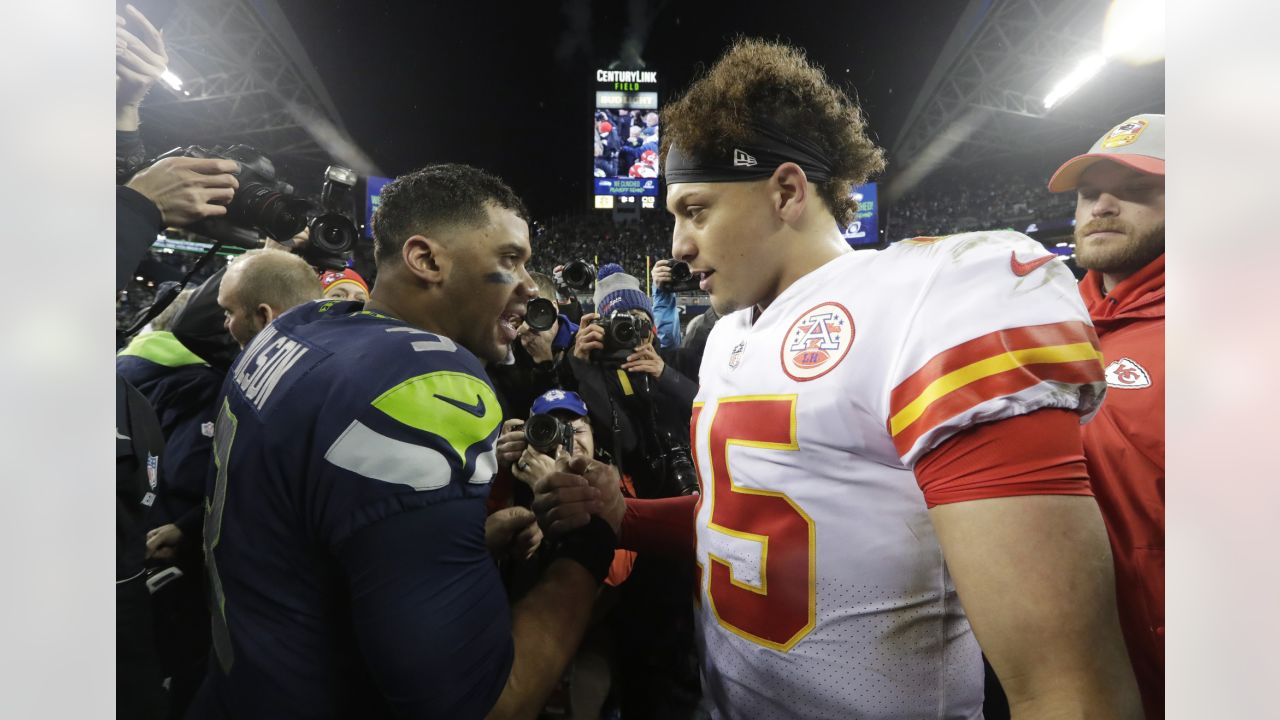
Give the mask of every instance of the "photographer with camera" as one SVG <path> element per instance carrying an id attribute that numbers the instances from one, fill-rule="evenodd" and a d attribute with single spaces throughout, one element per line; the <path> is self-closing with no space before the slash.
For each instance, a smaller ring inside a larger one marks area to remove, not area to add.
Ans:
<path id="1" fill-rule="evenodd" d="M 488 366 L 487 371 L 494 384 L 503 408 L 503 416 L 509 418 L 526 416 L 535 398 L 552 389 L 572 389 L 577 385 L 566 359 L 579 327 L 560 311 L 555 301 L 556 291 L 552 278 L 537 272 L 529 272 L 538 288 L 538 297 L 529 301 L 524 321 L 517 330 L 517 342 L 512 344 L 512 352 L 506 361 Z"/>
<path id="2" fill-rule="evenodd" d="M 691 278 L 687 263 L 669 259 L 656 261 L 652 269 L 652 293 L 654 313 L 659 345 L 663 348 L 675 348 L 681 346 L 681 329 L 676 294 L 681 288 L 687 289 L 687 283 Z M 681 285 L 673 273 L 680 270 L 685 284 Z"/>
<path id="3" fill-rule="evenodd" d="M 596 312 L 584 316 L 571 363 L 594 430 L 621 474 L 631 477 L 637 497 L 660 498 L 697 493 L 698 487 L 688 445 L 690 412 L 697 390 L 696 369 L 691 369 L 687 352 L 655 348 L 651 304 L 639 281 L 614 263 L 601 266 L 595 285 Z M 694 658 L 692 617 L 688 599 L 693 586 L 693 567 L 688 563 L 657 556 L 641 556 L 620 594 L 616 628 L 621 676 L 628 679 L 620 687 L 623 717 L 655 718 L 688 717 L 697 705 L 699 694 Z"/>
<path id="4" fill-rule="evenodd" d="M 555 389 L 543 393 L 534 400 L 527 420 L 508 420 L 497 444 L 499 472 L 490 495 L 490 523 L 502 512 L 529 512 L 533 486 L 556 471 L 556 458 L 571 457 L 591 460 L 595 455 L 595 444 L 586 406 L 577 392 Z M 550 715 L 554 709 L 562 711 L 569 718 L 598 718 L 610 691 L 612 670 L 615 663 L 614 624 L 627 622 L 627 618 L 614 611 L 619 599 L 617 588 L 628 580 L 636 561 L 636 553 L 617 549 L 603 589 L 592 612 L 592 622 L 564 678 L 544 709 Z M 532 580 L 526 575 L 512 578 L 512 595 L 517 598 Z M 623 494 L 634 495 L 630 478 L 622 474 L 619 479 Z M 619 679 L 620 685 L 626 686 L 630 679 L 624 676 Z"/>
<path id="5" fill-rule="evenodd" d="M 654 348 L 653 307 L 636 278 L 623 272 L 618 264 L 607 264 L 600 268 L 595 291 L 596 312 L 584 315 L 570 363 L 581 394 L 591 409 L 592 424 L 599 435 L 612 439 L 613 461 L 634 477 L 641 497 L 661 497 L 696 492 L 696 480 L 673 471 L 673 450 L 687 451 L 688 423 L 697 389 L 696 372 L 683 351 Z"/>

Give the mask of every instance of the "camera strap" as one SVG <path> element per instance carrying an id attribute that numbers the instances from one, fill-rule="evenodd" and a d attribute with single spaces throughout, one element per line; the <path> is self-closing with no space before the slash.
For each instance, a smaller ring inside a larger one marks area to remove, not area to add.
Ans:
<path id="1" fill-rule="evenodd" d="M 596 364 L 601 376 L 603 390 L 609 405 L 611 417 L 611 431 L 613 450 L 613 461 L 618 470 L 620 475 L 624 473 L 621 449 L 621 430 L 618 410 L 611 391 L 608 374 L 602 365 Z"/>
<path id="2" fill-rule="evenodd" d="M 170 284 L 158 291 L 153 303 L 138 315 L 131 326 L 122 332 L 118 330 L 117 347 L 122 349 L 131 337 L 137 333 L 174 302 L 182 291 L 190 282 L 193 276 L 207 265 L 224 243 L 220 240 L 215 240 L 214 244 L 187 274 L 176 284 Z"/>

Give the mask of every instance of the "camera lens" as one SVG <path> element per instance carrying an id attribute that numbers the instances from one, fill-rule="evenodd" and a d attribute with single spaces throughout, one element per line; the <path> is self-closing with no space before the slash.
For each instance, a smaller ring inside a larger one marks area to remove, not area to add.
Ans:
<path id="1" fill-rule="evenodd" d="M 524 427 L 526 442 L 534 448 L 545 454 L 552 454 L 553 450 L 561 441 L 561 432 L 560 428 L 562 424 L 557 418 L 544 414 L 535 414 L 528 419 Z"/>
<path id="2" fill-rule="evenodd" d="M 613 339 L 617 345 L 626 346 L 634 346 L 636 339 L 636 330 L 634 320 L 629 316 L 624 315 L 613 318 L 610 329 Z"/>
<path id="3" fill-rule="evenodd" d="M 352 222 L 347 218 L 339 213 L 325 213 L 314 218 L 310 224 L 310 234 L 309 243 L 315 252 L 328 255 L 340 255 L 352 250 L 355 246 L 357 232 Z"/>
<path id="4" fill-rule="evenodd" d="M 248 183 L 236 192 L 228 209 L 228 219 L 260 229 L 278 241 L 288 240 L 302 230 L 306 223 L 306 213 L 310 206 L 305 200 L 288 196 L 267 185 L 259 183 Z"/>
<path id="5" fill-rule="evenodd" d="M 673 282 L 687 282 L 693 277 L 688 263 L 674 260 L 670 264 L 671 278 Z"/>
<path id="6" fill-rule="evenodd" d="M 525 319 L 530 328 L 542 332 L 550 329 L 555 322 L 558 311 L 554 303 L 545 298 L 536 298 L 528 302 Z"/>
<path id="7" fill-rule="evenodd" d="M 568 263 L 564 266 L 561 276 L 565 284 L 571 288 L 580 292 L 584 292 L 590 290 L 593 283 L 594 269 L 590 264 L 580 260 L 576 260 Z"/>

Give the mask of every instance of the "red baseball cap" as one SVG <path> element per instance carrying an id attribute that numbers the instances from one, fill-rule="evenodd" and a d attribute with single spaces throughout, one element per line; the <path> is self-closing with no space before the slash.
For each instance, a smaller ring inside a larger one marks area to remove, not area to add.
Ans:
<path id="1" fill-rule="evenodd" d="M 1070 159 L 1059 168 L 1050 179 L 1048 189 L 1053 192 L 1072 191 L 1077 187 L 1080 175 L 1090 166 L 1104 160 L 1118 163 L 1147 174 L 1165 176 L 1165 114 L 1140 114 L 1132 117 L 1114 127 L 1101 137 L 1086 153 Z"/>
<path id="2" fill-rule="evenodd" d="M 320 275 L 320 280 L 323 292 L 327 292 L 333 286 L 343 283 L 352 283 L 357 285 L 363 289 L 368 295 L 369 289 L 365 280 L 352 268 L 346 268 L 341 271 L 326 271 Z"/>

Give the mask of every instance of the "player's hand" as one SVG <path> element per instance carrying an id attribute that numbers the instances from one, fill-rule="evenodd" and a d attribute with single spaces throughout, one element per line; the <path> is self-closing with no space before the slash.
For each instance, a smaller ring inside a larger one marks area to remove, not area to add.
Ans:
<path id="1" fill-rule="evenodd" d="M 665 363 L 651 343 L 638 348 L 635 352 L 628 356 L 627 361 L 620 367 L 628 372 L 647 373 L 656 379 L 660 377 L 665 367 Z"/>
<path id="2" fill-rule="evenodd" d="M 523 553 L 523 557 L 530 556 L 541 541 L 542 533 L 537 527 L 535 514 L 527 508 L 517 506 L 499 510 L 488 516 L 485 522 L 485 543 L 490 552 L 497 557 L 509 551 L 514 555 Z"/>
<path id="3" fill-rule="evenodd" d="M 136 8 L 128 5 L 125 11 L 129 19 L 116 15 L 116 93 L 117 107 L 137 107 L 151 87 L 167 69 L 168 59 L 161 31 L 157 30 Z M 138 35 L 125 28 L 131 22 Z"/>
<path id="4" fill-rule="evenodd" d="M 670 266 L 671 261 L 667 259 L 656 261 L 652 269 L 652 278 L 655 285 L 659 287 L 664 287 L 672 281 L 672 272 Z"/>
<path id="5" fill-rule="evenodd" d="M 556 462 L 555 471 L 539 480 L 535 487 L 534 510 L 543 529 L 550 536 L 557 536 L 587 524 L 592 514 L 599 514 L 610 524 L 616 535 L 619 531 L 625 510 L 625 501 L 622 497 L 618 473 L 612 466 L 584 457 L 561 457 Z"/>
<path id="6" fill-rule="evenodd" d="M 582 316 L 579 330 L 576 337 L 573 352 L 576 357 L 584 361 L 589 361 L 591 352 L 595 350 L 604 350 L 604 331 L 603 327 L 592 322 L 600 317 L 597 313 L 589 313 Z"/>
<path id="7" fill-rule="evenodd" d="M 531 447 L 526 447 L 522 454 L 512 467 L 512 472 L 515 477 L 533 488 L 539 479 L 555 471 L 555 460 Z M 558 449 L 558 455 L 563 453 L 563 449 Z"/>
<path id="8" fill-rule="evenodd" d="M 552 342 L 554 338 L 554 334 L 551 329 L 544 331 L 537 331 L 529 327 L 527 323 L 522 323 L 517 332 L 521 344 L 535 362 L 549 362 L 553 360 Z"/>
<path id="9" fill-rule="evenodd" d="M 521 458 L 527 447 L 523 426 L 525 421 L 520 419 L 510 419 L 503 424 L 502 433 L 498 439 L 496 447 L 497 457 L 500 467 L 509 467 Z"/>
<path id="10" fill-rule="evenodd" d="M 145 196 L 157 206 L 167 226 L 182 227 L 209 217 L 224 215 L 238 185 L 238 181 L 234 174 L 239 171 L 239 164 L 232 160 L 171 157 L 161 160 L 141 170 L 125 184 Z"/>
<path id="11" fill-rule="evenodd" d="M 176 557 L 178 548 L 183 539 L 184 535 L 176 525 L 171 523 L 152 529 L 147 533 L 145 559 L 172 562 Z"/>

